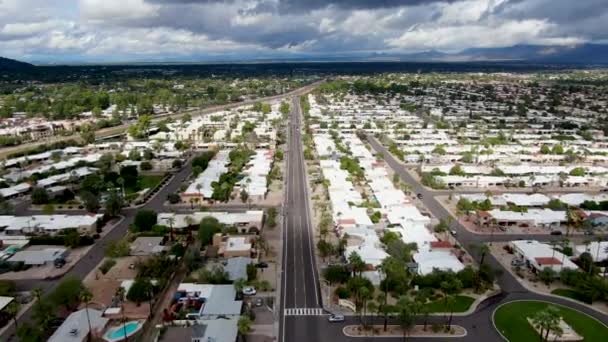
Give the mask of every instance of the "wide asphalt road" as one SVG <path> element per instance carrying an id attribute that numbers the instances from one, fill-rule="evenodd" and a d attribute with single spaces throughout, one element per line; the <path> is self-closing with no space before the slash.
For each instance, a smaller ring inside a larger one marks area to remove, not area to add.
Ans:
<path id="1" fill-rule="evenodd" d="M 324 313 L 321 307 L 320 292 L 314 250 L 313 236 L 308 201 L 308 188 L 301 136 L 301 127 L 302 115 L 298 97 L 294 97 L 292 101 L 288 133 L 289 142 L 287 155 L 286 190 L 286 198 L 283 211 L 284 215 L 283 236 L 283 253 L 281 287 L 281 299 L 279 319 L 279 341 L 322 341 L 316 320 L 302 315 L 316 315 Z"/>

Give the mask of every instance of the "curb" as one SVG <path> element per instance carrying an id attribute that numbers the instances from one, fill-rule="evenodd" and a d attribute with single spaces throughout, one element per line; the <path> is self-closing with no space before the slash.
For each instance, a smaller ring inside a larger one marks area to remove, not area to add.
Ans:
<path id="1" fill-rule="evenodd" d="M 459 325 L 452 325 L 452 327 L 459 327 L 464 330 L 464 334 L 456 335 L 457 334 L 452 335 L 448 334 L 439 335 L 432 335 L 428 336 L 424 335 L 407 335 L 408 338 L 462 338 L 468 336 L 468 331 L 463 327 Z M 374 338 L 372 339 L 379 338 L 403 338 L 403 334 L 395 335 L 354 335 L 346 333 L 346 328 L 357 325 L 347 325 L 342 329 L 342 333 L 346 336 L 350 338 Z"/>

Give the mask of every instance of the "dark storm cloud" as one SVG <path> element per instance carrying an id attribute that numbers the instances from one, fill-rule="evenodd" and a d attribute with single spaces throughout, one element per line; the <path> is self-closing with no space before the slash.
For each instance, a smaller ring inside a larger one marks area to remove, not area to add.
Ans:
<path id="1" fill-rule="evenodd" d="M 258 0 L 254 10 L 252 11 L 265 11 L 272 8 L 277 10 L 281 13 L 294 13 L 303 12 L 330 7 L 353 10 L 354 9 L 378 9 L 408 6 L 427 5 L 433 3 L 450 3 L 464 0 L 280 0 L 276 1 Z M 144 0 L 149 3 L 162 4 L 198 4 L 221 3 L 234 3 L 234 0 Z"/>

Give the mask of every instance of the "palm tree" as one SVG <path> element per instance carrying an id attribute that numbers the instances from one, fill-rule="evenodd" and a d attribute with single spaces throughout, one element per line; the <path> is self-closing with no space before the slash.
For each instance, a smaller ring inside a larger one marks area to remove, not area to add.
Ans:
<path id="1" fill-rule="evenodd" d="M 447 295 L 445 299 L 446 305 L 449 309 L 450 314 L 449 317 L 447 325 L 447 328 L 448 332 L 451 328 L 451 325 L 453 316 L 454 306 L 456 301 L 455 296 L 451 295 Z"/>
<path id="2" fill-rule="evenodd" d="M 369 300 L 367 304 L 367 311 L 371 313 L 372 317 L 371 322 L 372 320 L 372 325 L 373 327 L 375 316 L 379 310 L 379 305 L 373 298 Z M 374 330 L 372 326 L 372 336 Z"/>
<path id="3" fill-rule="evenodd" d="M 398 315 L 398 319 L 400 327 L 402 328 L 404 341 L 406 341 L 410 330 L 414 326 L 415 322 L 415 316 L 412 309 L 412 302 L 410 298 L 406 297 L 401 297 L 397 303 Z"/>
<path id="4" fill-rule="evenodd" d="M 559 311 L 555 306 L 549 306 L 545 309 L 537 312 L 531 318 L 532 322 L 536 327 L 540 328 L 540 341 L 548 341 L 548 336 L 551 331 L 558 331 L 562 329 L 558 327 L 560 320 Z"/>
<path id="5" fill-rule="evenodd" d="M 191 227 L 194 225 L 195 221 L 193 217 L 189 215 L 185 216 L 184 220 L 187 225 L 188 236 L 188 240 L 191 241 L 192 237 L 192 231 Z"/>
<path id="6" fill-rule="evenodd" d="M 119 185 L 120 185 L 122 190 L 122 195 L 124 199 L 125 196 L 124 179 L 121 177 L 120 177 L 116 180 Z"/>
<path id="7" fill-rule="evenodd" d="M 91 292 L 88 288 L 84 287 L 82 288 L 80 295 L 80 299 L 85 305 L 85 311 L 87 319 L 88 324 L 89 332 L 87 339 L 89 341 L 91 340 L 91 336 L 92 332 L 91 324 L 89 314 L 88 306 L 93 297 L 92 293 Z"/>
<path id="8" fill-rule="evenodd" d="M 121 286 L 119 286 L 116 291 L 115 295 L 117 296 L 120 301 L 121 311 L 122 318 L 121 319 L 123 326 L 123 330 L 125 341 L 128 341 L 127 334 L 126 325 L 126 321 L 124 313 L 124 302 L 126 294 L 126 293 L 125 289 Z"/>
<path id="9" fill-rule="evenodd" d="M 424 317 L 424 331 L 426 331 L 430 309 L 426 304 L 428 300 L 430 294 L 428 290 L 422 289 L 417 292 L 414 298 L 418 308 L 417 313 L 423 315 Z"/>
<path id="10" fill-rule="evenodd" d="M 201 194 L 202 184 L 198 183 L 199 184 L 195 184 L 197 185 L 195 186 L 199 195 L 199 197 L 203 196 Z"/>
<path id="11" fill-rule="evenodd" d="M 175 218 L 172 216 L 171 216 L 166 219 L 166 220 L 169 225 L 170 229 L 170 240 L 173 241 L 174 241 L 173 228 L 173 226 L 175 222 Z"/>
<path id="12" fill-rule="evenodd" d="M 351 269 L 353 273 L 353 275 L 361 275 L 361 274 L 365 269 L 365 264 L 358 253 L 354 252 L 353 252 L 349 255 L 348 260 L 348 262 Z"/>
<path id="13" fill-rule="evenodd" d="M 563 239 L 560 244 L 562 249 L 562 251 L 567 247 L 569 246 L 570 242 L 571 241 L 567 239 Z M 563 266 L 565 259 L 566 255 L 562 252 L 562 258 L 560 272 L 562 268 L 563 270 Z"/>
<path id="14" fill-rule="evenodd" d="M 358 301 L 360 304 L 359 311 L 360 315 L 359 317 L 360 321 L 364 328 L 365 330 L 366 326 L 366 323 L 363 317 L 366 316 L 367 310 L 367 301 L 373 298 L 373 287 L 371 291 L 370 290 L 370 289 L 364 286 L 361 286 L 357 292 L 358 298 L 359 296 Z"/>
<path id="15" fill-rule="evenodd" d="M 569 236 L 571 229 L 579 229 L 582 223 L 581 219 L 577 212 L 572 208 L 568 207 L 566 211 L 566 217 L 567 221 L 566 225 L 567 229 L 567 232 L 566 236 Z"/>
<path id="16" fill-rule="evenodd" d="M 237 293 L 241 293 L 247 282 L 246 279 L 240 278 L 236 280 L 233 283 L 234 288 Z"/>
<path id="17" fill-rule="evenodd" d="M 265 238 L 261 235 L 259 235 L 257 239 L 257 243 L 256 245 L 258 250 L 259 250 L 264 253 L 262 254 L 265 256 L 268 254 L 269 250 L 269 246 Z"/>

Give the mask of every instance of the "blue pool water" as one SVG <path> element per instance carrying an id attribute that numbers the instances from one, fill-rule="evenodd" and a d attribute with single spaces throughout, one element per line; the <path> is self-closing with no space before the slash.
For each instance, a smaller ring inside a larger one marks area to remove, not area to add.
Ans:
<path id="1" fill-rule="evenodd" d="M 141 323 L 137 321 L 132 321 L 124 324 L 124 329 L 122 324 L 121 325 L 108 331 L 104 336 L 106 340 L 115 341 L 119 341 L 125 338 L 125 329 L 127 337 L 131 336 L 135 332 L 141 327 Z"/>

